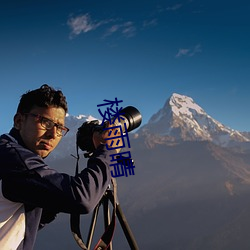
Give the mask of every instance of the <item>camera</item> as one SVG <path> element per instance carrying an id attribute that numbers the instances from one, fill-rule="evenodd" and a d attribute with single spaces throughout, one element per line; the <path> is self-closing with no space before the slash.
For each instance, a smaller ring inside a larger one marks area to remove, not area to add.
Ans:
<path id="1" fill-rule="evenodd" d="M 83 151 L 87 151 L 89 155 L 91 153 L 95 150 L 95 149 L 92 138 L 95 131 L 99 131 L 101 133 L 108 124 L 108 122 L 107 121 L 102 124 L 100 124 L 98 120 L 94 120 L 92 121 L 88 121 L 83 123 L 81 127 L 79 127 L 76 136 L 76 142 L 78 147 Z M 123 133 L 132 131 L 140 126 L 142 119 L 142 117 L 140 113 L 135 107 L 131 106 L 128 106 L 123 109 L 120 110 L 117 115 L 111 118 L 111 124 L 115 124 L 113 125 L 117 126 L 121 125 Z"/>

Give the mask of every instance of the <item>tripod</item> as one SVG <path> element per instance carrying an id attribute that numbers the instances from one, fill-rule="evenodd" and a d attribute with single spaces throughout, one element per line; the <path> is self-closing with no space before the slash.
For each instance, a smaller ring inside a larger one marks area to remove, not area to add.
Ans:
<path id="1" fill-rule="evenodd" d="M 92 215 L 91 223 L 88 236 L 86 246 L 83 242 L 81 235 L 79 226 L 80 222 L 80 215 L 71 215 L 71 230 L 76 241 L 81 248 L 85 250 L 90 250 L 94 233 L 95 228 L 96 226 L 97 218 L 100 206 L 103 205 L 104 224 L 106 229 L 100 240 L 99 240 L 97 244 L 94 248 L 94 250 L 113 250 L 112 244 L 112 240 L 116 222 L 116 215 L 119 220 L 121 226 L 126 237 L 127 241 L 129 245 L 132 250 L 139 250 L 135 239 L 130 228 L 123 212 L 120 205 L 117 200 L 117 185 L 116 180 L 112 177 L 113 190 L 107 189 L 105 193 L 100 201 L 95 208 Z M 113 210 L 112 219 L 110 216 L 109 201 L 113 206 Z"/>

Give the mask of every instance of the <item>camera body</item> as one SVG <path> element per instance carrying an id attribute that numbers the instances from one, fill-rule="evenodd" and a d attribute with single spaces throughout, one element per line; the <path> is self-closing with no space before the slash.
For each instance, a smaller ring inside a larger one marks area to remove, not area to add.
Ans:
<path id="1" fill-rule="evenodd" d="M 106 127 L 108 123 L 104 122 L 102 126 L 97 119 L 92 121 L 88 121 L 83 123 L 81 127 L 79 127 L 76 136 L 76 142 L 78 147 L 83 151 L 87 151 L 89 155 L 91 153 L 95 150 L 95 148 L 92 137 L 94 132 L 97 131 L 101 133 Z M 129 132 L 140 126 L 142 119 L 142 117 L 140 113 L 136 108 L 132 106 L 129 106 L 119 111 L 118 116 L 113 117 L 111 120 L 111 124 L 113 124 L 117 126 L 121 125 L 123 133 L 125 132 Z"/>

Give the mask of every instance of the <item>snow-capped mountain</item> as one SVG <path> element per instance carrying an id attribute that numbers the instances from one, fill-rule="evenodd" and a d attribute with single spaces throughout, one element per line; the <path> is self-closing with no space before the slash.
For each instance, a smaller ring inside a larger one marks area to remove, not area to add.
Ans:
<path id="1" fill-rule="evenodd" d="M 250 143 L 250 139 L 248 133 L 241 133 L 224 125 L 210 116 L 197 104 L 194 101 L 191 97 L 174 93 L 166 102 L 164 106 L 155 114 L 151 118 L 148 123 L 137 130 L 137 135 L 143 137 L 148 145 L 158 143 L 162 144 L 170 142 L 183 141 L 209 141 L 221 146 L 228 146 L 237 143 L 245 142 Z M 72 154 L 76 155 L 76 134 L 78 129 L 84 122 L 98 119 L 90 115 L 81 115 L 75 116 L 71 115 L 67 115 L 66 120 L 66 126 L 70 128 L 70 130 L 52 154 L 54 158 L 60 157 Z"/>
<path id="2" fill-rule="evenodd" d="M 155 135 L 166 138 L 173 141 L 179 140 L 190 141 L 210 141 L 221 146 L 226 146 L 234 142 L 249 142 L 250 139 L 239 132 L 224 125 L 210 116 L 197 104 L 194 101 L 191 97 L 174 93 L 166 102 L 164 106 L 155 114 L 151 118 L 148 123 L 139 130 L 139 134 L 148 134 Z"/>

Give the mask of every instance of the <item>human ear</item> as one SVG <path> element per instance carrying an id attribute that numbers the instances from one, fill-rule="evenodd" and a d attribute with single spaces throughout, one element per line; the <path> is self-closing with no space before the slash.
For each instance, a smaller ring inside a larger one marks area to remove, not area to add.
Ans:
<path id="1" fill-rule="evenodd" d="M 14 128 L 17 128 L 15 129 L 20 130 L 22 125 L 23 117 L 24 116 L 20 113 L 16 113 L 14 117 Z"/>

